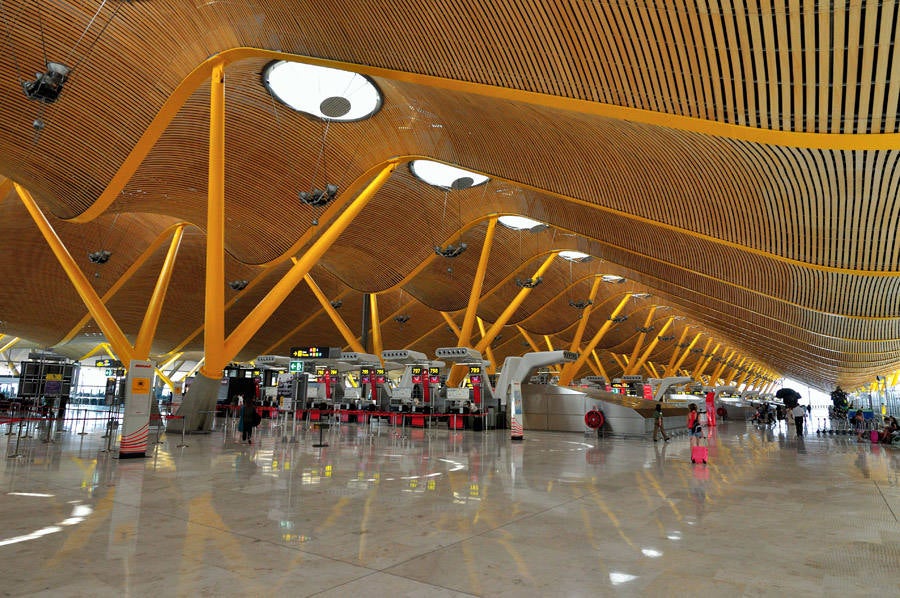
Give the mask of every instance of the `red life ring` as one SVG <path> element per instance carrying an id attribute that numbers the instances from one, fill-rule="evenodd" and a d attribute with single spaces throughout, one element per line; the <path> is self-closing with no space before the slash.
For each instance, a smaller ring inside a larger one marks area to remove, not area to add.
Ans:
<path id="1" fill-rule="evenodd" d="M 724 407 L 721 407 L 717 408 L 716 413 L 719 417 L 725 417 L 727 413 L 726 409 Z"/>
<path id="2" fill-rule="evenodd" d="M 592 429 L 598 429 L 602 427 L 604 423 L 605 419 L 603 413 L 598 410 L 592 410 L 585 413 L 584 419 L 586 426 Z"/>

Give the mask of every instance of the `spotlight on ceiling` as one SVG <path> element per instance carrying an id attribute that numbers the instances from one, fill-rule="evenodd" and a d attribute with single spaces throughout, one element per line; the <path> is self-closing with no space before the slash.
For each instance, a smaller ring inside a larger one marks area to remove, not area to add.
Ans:
<path id="1" fill-rule="evenodd" d="M 575 301 L 569 300 L 569 306 L 578 309 L 582 310 L 589 306 L 593 304 L 593 300 L 587 299 L 589 300 L 583 300 Z"/>
<path id="2" fill-rule="evenodd" d="M 299 199 L 304 203 L 311 206 L 324 206 L 335 198 L 338 191 L 338 186 L 333 184 L 327 184 L 325 190 L 317 188 L 310 192 L 304 191 L 299 192 Z"/>
<path id="3" fill-rule="evenodd" d="M 638 327 L 637 330 L 640 333 L 647 333 L 652 332 L 655 328 L 655 326 L 651 326 L 647 327 Z"/>
<path id="4" fill-rule="evenodd" d="M 456 246 L 449 244 L 445 248 L 438 246 L 434 246 L 434 250 L 437 255 L 447 258 L 454 258 L 458 256 L 466 250 L 468 246 L 465 242 L 461 242 Z"/>
<path id="5" fill-rule="evenodd" d="M 49 104 L 55 102 L 63 90 L 63 86 L 66 81 L 71 69 L 63 64 L 54 62 L 46 62 L 46 71 L 43 73 L 36 73 L 34 81 L 28 81 L 22 82 L 22 86 L 25 93 L 29 99 Z"/>
<path id="6" fill-rule="evenodd" d="M 331 306 L 335 309 L 337 309 L 341 308 L 343 304 L 342 300 L 337 299 L 335 300 L 330 301 Z"/>
<path id="7" fill-rule="evenodd" d="M 532 289 L 542 283 L 542 277 L 539 276 L 535 278 L 523 279 L 516 278 L 516 283 L 519 287 Z"/>
<path id="8" fill-rule="evenodd" d="M 394 319 L 398 324 L 402 325 L 409 321 L 410 317 L 409 315 L 403 314 L 401 315 L 395 316 Z"/>
<path id="9" fill-rule="evenodd" d="M 672 341 L 676 337 L 667 335 L 668 336 L 660 336 L 658 337 L 659 341 L 666 342 Z"/>
<path id="10" fill-rule="evenodd" d="M 99 250 L 88 254 L 89 262 L 96 264 L 106 264 L 111 256 L 111 252 L 104 250 Z"/>
<path id="11" fill-rule="evenodd" d="M 246 288 L 249 283 L 247 280 L 234 280 L 227 283 L 231 288 L 236 291 L 240 291 Z"/>
<path id="12" fill-rule="evenodd" d="M 636 299 L 644 299 L 648 298 L 652 295 L 651 294 L 646 292 L 639 292 L 631 294 L 633 295 L 631 296 Z"/>
<path id="13" fill-rule="evenodd" d="M 628 315 L 621 315 L 614 317 L 609 320 L 615 323 L 621 323 L 627 320 L 628 319 Z"/>

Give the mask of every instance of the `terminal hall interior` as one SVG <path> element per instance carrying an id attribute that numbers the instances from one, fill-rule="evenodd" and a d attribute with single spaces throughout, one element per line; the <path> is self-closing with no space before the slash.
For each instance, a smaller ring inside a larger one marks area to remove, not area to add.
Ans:
<path id="1" fill-rule="evenodd" d="M 118 0 L 3 0 L 0 4 L 0 304 L 0 556 L 11 570 L 12 595 L 257 594 L 281 590 L 297 595 L 461 595 L 702 594 L 897 594 L 900 448 L 891 445 L 900 408 L 899 243 L 900 59 L 895 60 L 900 2 L 715 2 L 612 0 L 353 2 Z M 832 396 L 817 404 L 798 383 Z"/>

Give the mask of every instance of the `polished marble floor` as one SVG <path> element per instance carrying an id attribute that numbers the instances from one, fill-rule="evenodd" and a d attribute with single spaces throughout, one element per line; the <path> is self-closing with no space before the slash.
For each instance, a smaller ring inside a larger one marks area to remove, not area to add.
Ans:
<path id="1" fill-rule="evenodd" d="M 329 447 L 317 448 L 319 430 L 287 432 L 265 421 L 253 446 L 236 443 L 230 430 L 189 436 L 181 448 L 181 436 L 162 437 L 145 459 L 120 460 L 105 451 L 104 429 L 70 422 L 67 431 L 27 438 L 0 436 L 6 450 L 0 468 L 0 589 L 2 595 L 88 596 L 670 596 L 899 596 L 900 588 L 900 450 L 855 442 L 855 437 L 809 435 L 799 441 L 791 430 L 759 430 L 748 424 L 728 421 L 711 436 L 709 466 L 691 465 L 685 436 L 665 443 L 636 438 L 600 438 L 569 433 L 526 432 L 525 441 L 512 444 L 506 431 L 465 432 L 344 425 L 322 432 Z"/>

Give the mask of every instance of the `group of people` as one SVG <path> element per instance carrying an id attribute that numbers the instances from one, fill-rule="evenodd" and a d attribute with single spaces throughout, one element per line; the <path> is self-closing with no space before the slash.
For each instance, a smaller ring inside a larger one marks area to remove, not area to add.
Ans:
<path id="1" fill-rule="evenodd" d="M 687 426 L 690 436 L 690 442 L 691 446 L 695 446 L 699 444 L 699 440 L 703 438 L 702 427 L 700 420 L 700 415 L 696 403 L 690 403 L 687 419 Z M 654 417 L 654 425 L 653 442 L 658 441 L 658 436 L 661 434 L 665 442 L 669 442 L 669 437 L 665 431 L 664 422 L 664 416 L 661 402 L 658 402 L 655 408 Z"/>
<path id="2" fill-rule="evenodd" d="M 892 443 L 896 438 L 900 438 L 900 426 L 895 416 L 888 416 L 884 422 L 884 427 L 878 432 L 878 442 L 885 443 Z M 865 441 L 871 439 L 867 436 L 871 433 L 866 425 L 863 410 L 857 410 L 854 415 L 851 421 L 854 431 L 856 432 L 858 441 Z"/>
<path id="3" fill-rule="evenodd" d="M 253 444 L 252 439 L 253 429 L 261 423 L 261 416 L 257 411 L 257 406 L 253 396 L 244 397 L 243 395 L 236 395 L 232 400 L 233 404 L 237 405 L 239 408 L 238 429 L 241 433 L 241 443 Z"/>

